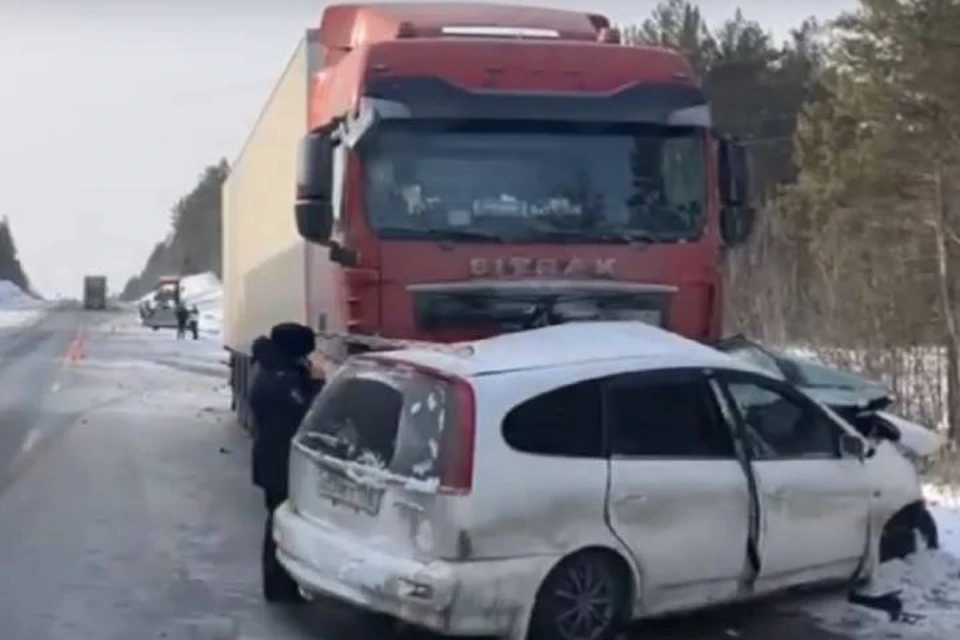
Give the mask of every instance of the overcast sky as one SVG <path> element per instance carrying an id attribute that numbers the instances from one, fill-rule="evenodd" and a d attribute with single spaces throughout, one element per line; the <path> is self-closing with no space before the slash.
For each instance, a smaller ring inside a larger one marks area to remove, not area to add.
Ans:
<path id="1" fill-rule="evenodd" d="M 0 214 L 9 217 L 24 267 L 41 294 L 79 295 L 82 273 L 107 273 L 114 290 L 140 269 L 151 247 L 168 232 L 171 206 L 192 187 L 204 167 L 222 157 L 232 160 L 304 28 L 318 22 L 325 2 L 307 0 L 0 0 L 0 156 Z M 711 25 L 731 16 L 738 6 L 781 38 L 807 15 L 829 18 L 855 5 L 855 0 L 702 0 L 701 5 Z M 604 12 L 620 24 L 641 21 L 655 4 L 653 0 L 546 0 L 525 2 Z"/>

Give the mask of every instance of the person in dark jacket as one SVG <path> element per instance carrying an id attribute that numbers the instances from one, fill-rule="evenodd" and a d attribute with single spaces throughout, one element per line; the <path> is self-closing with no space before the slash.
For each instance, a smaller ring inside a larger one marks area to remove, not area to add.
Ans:
<path id="1" fill-rule="evenodd" d="M 199 336 L 199 312 L 198 307 L 194 304 L 189 308 L 186 323 L 187 328 L 190 330 L 193 340 L 198 340 Z"/>
<path id="2" fill-rule="evenodd" d="M 314 333 L 307 327 L 293 323 L 285 323 L 274 327 L 268 340 L 257 340 L 255 346 L 256 369 L 251 378 L 250 402 L 256 428 L 252 456 L 253 482 L 263 490 L 267 513 L 262 551 L 262 586 L 265 599 L 271 602 L 297 602 L 302 600 L 295 582 L 278 562 L 272 532 L 273 511 L 288 498 L 288 470 L 290 445 L 298 427 L 320 385 L 313 380 L 306 358 L 316 347 Z"/>
<path id="3" fill-rule="evenodd" d="M 261 368 L 260 362 L 265 358 L 269 358 L 272 352 L 273 346 L 268 336 L 260 335 L 251 343 L 251 352 L 249 374 L 246 381 L 245 395 L 239 397 L 246 398 L 249 408 L 249 400 L 252 396 L 252 391 Z M 256 437 L 256 418 L 252 414 L 251 408 L 249 420 L 249 431 L 252 436 Z"/>
<path id="4" fill-rule="evenodd" d="M 189 315 L 189 311 L 186 306 L 179 302 L 175 308 L 175 315 L 177 326 L 177 339 L 184 339 Z"/>

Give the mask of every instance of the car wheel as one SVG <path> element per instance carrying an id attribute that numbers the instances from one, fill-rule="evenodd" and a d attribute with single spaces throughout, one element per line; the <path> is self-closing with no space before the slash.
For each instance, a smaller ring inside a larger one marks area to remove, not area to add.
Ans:
<path id="1" fill-rule="evenodd" d="M 628 582 L 620 565 L 609 556 L 603 553 L 583 552 L 565 559 L 548 574 L 537 595 L 530 624 L 529 640 L 611 640 L 620 630 L 627 617 L 628 595 Z"/>
<path id="2" fill-rule="evenodd" d="M 896 559 L 902 559 L 920 550 L 939 549 L 939 542 L 937 526 L 930 512 L 924 506 L 915 506 L 901 511 L 888 521 L 881 536 L 880 547 L 880 561 L 885 562 Z"/>

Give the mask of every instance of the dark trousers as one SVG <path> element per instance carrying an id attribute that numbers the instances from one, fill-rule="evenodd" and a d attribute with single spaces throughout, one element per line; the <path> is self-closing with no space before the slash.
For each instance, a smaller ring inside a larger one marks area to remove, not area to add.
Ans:
<path id="1" fill-rule="evenodd" d="M 262 549 L 262 577 L 264 594 L 268 600 L 275 600 L 296 601 L 300 599 L 298 585 L 289 575 L 277 559 L 276 554 L 276 545 L 272 532 L 274 510 L 287 499 L 285 495 L 265 490 L 264 495 L 267 514 L 265 525 Z"/>
<path id="2" fill-rule="evenodd" d="M 177 321 L 177 339 L 182 339 L 185 337 L 186 325 L 186 321 L 178 318 Z"/>

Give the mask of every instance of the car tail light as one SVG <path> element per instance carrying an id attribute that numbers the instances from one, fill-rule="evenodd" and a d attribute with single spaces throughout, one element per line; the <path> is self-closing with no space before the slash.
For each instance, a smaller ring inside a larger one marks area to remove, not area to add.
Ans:
<path id="1" fill-rule="evenodd" d="M 407 369 L 420 375 L 439 380 L 449 385 L 452 392 L 453 407 L 455 411 L 453 424 L 447 424 L 441 437 L 438 455 L 440 471 L 440 491 L 447 494 L 464 495 L 471 493 L 474 471 L 476 428 L 476 403 L 473 388 L 467 380 L 426 366 L 396 360 L 385 355 L 365 355 L 364 357 L 391 366 Z"/>
<path id="2" fill-rule="evenodd" d="M 472 489 L 475 450 L 476 424 L 475 397 L 471 385 L 463 378 L 446 378 L 453 387 L 456 409 L 456 428 L 445 431 L 440 453 L 442 465 L 441 489 L 447 493 L 468 494 Z"/>

